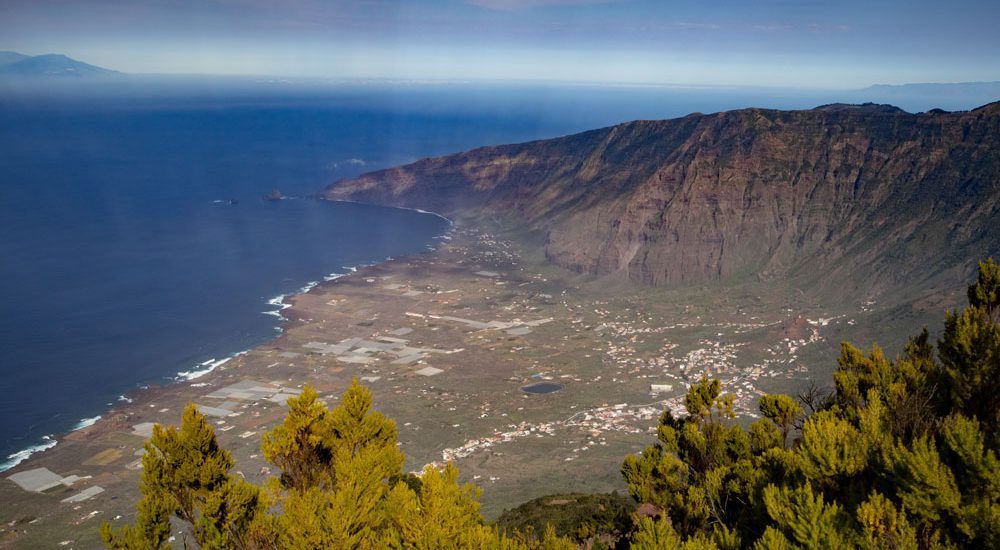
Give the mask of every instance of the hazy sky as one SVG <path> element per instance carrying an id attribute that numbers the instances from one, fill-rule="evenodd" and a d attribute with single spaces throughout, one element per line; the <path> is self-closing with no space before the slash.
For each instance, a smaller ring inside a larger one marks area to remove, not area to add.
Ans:
<path id="1" fill-rule="evenodd" d="M 571 0 L 0 0 L 0 48 L 31 54 L 56 52 L 126 72 L 243 74 L 361 78 L 440 79 L 488 79 L 862 88 L 873 83 L 940 82 L 1000 80 L 1000 0 L 985 0 Z"/>

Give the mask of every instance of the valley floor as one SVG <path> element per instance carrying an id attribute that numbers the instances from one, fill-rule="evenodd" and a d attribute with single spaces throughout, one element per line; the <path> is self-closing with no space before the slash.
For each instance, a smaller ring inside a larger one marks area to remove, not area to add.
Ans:
<path id="1" fill-rule="evenodd" d="M 763 393 L 799 391 L 812 379 L 828 385 L 840 340 L 850 339 L 866 346 L 881 323 L 877 304 L 840 304 L 830 308 L 809 302 L 793 289 L 762 285 L 664 291 L 570 274 L 546 263 L 537 247 L 520 238 L 459 223 L 439 250 L 368 267 L 292 298 L 283 335 L 230 361 L 200 378 L 138 393 L 90 427 L 63 436 L 57 446 L 4 473 L 0 482 L 0 546 L 88 548 L 99 546 L 98 528 L 102 520 L 131 521 L 139 495 L 140 449 L 154 422 L 177 423 L 184 405 L 192 400 L 209 416 L 222 443 L 237 458 L 237 470 L 255 484 L 276 473 L 260 457 L 260 436 L 285 417 L 284 401 L 311 383 L 331 407 L 355 376 L 374 391 L 376 407 L 396 421 L 408 471 L 453 460 L 466 480 L 483 487 L 483 513 L 488 519 L 531 498 L 550 493 L 626 490 L 617 470 L 624 456 L 654 442 L 656 421 L 664 407 L 680 413 L 687 385 L 705 375 L 722 380 L 744 422 L 756 413 L 756 398 Z M 528 394 L 520 388 L 536 382 L 555 382 L 563 388 L 552 393 Z M 902 327 L 911 334 L 920 326 Z"/>

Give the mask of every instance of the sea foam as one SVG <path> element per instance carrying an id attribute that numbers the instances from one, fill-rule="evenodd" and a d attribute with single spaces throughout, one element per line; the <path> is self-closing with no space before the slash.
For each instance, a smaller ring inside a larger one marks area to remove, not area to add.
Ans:
<path id="1" fill-rule="evenodd" d="M 223 364 L 231 360 L 236 355 L 217 360 L 213 358 L 203 362 L 198 365 L 200 367 L 190 371 L 184 371 L 178 372 L 176 380 L 181 381 L 189 381 L 205 375 L 211 372 Z"/>
<path id="2" fill-rule="evenodd" d="M 36 445 L 8 455 L 6 461 L 0 464 L 0 472 L 11 469 L 30 457 L 31 455 L 45 450 L 54 447 L 58 442 L 49 435 L 42 437 L 43 443 Z"/>
<path id="3" fill-rule="evenodd" d="M 93 417 L 81 419 L 73 429 L 72 431 L 77 431 L 91 426 L 97 423 L 101 418 L 101 414 Z"/>
<path id="4" fill-rule="evenodd" d="M 284 303 L 284 299 L 288 296 L 285 294 L 281 294 L 273 298 L 267 300 L 267 304 L 275 307 L 279 309 L 261 312 L 264 314 L 276 317 L 281 321 L 285 321 L 287 319 L 280 313 L 285 309 L 289 308 L 293 305 L 291 304 Z"/>

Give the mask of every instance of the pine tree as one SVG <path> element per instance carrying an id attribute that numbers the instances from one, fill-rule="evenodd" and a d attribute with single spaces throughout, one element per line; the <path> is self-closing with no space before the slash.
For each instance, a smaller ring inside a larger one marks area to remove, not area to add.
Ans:
<path id="1" fill-rule="evenodd" d="M 212 428 L 193 403 L 184 408 L 180 430 L 170 426 L 155 425 L 152 436 L 144 445 L 143 472 L 140 487 L 143 497 L 139 504 L 135 526 L 115 530 L 109 523 L 102 524 L 101 535 L 111 548 L 163 548 L 170 533 L 170 516 L 175 516 L 189 525 L 194 541 L 206 548 L 246 548 L 252 546 L 250 538 L 243 535 L 252 524 L 263 539 L 267 539 L 266 522 L 261 519 L 270 505 L 257 488 L 251 488 L 245 482 L 231 478 L 228 473 L 234 462 L 230 454 L 219 446 Z"/>
<path id="2" fill-rule="evenodd" d="M 992 323 L 1000 323 L 1000 267 L 991 257 L 978 263 L 978 281 L 968 287 L 967 295 L 970 306 L 982 309 L 987 315 Z"/>
<path id="3" fill-rule="evenodd" d="M 265 459 L 279 467 L 282 472 L 281 482 L 284 487 L 301 490 L 310 487 L 317 487 L 330 483 L 330 470 L 333 458 L 332 435 L 328 409 L 319 401 L 315 390 L 307 384 L 298 397 L 289 398 L 286 402 L 289 410 L 282 424 L 262 436 L 262 453 Z"/>
<path id="4" fill-rule="evenodd" d="M 723 393 L 720 381 L 704 378 L 691 386 L 685 400 L 687 414 L 678 418 L 665 410 L 657 426 L 657 443 L 624 460 L 620 470 L 636 502 L 653 504 L 659 518 L 635 517 L 630 540 L 635 548 L 733 549 L 752 544 L 755 549 L 816 548 L 922 549 L 955 547 L 1000 548 L 1000 353 L 1000 327 L 997 322 L 1000 269 L 990 260 L 979 264 L 979 280 L 968 289 L 969 308 L 947 315 L 936 358 L 926 327 L 892 360 L 876 346 L 867 354 L 845 342 L 834 375 L 836 393 L 829 399 L 813 393 L 803 400 L 810 413 L 788 396 L 767 395 L 758 402 L 763 417 L 745 429 L 734 421 L 733 397 Z M 310 386 L 289 402 L 289 415 L 262 440 L 263 455 L 282 471 L 264 489 L 229 474 L 234 459 L 218 444 L 211 426 L 192 404 L 185 409 L 180 428 L 156 426 L 146 446 L 135 525 L 116 529 L 105 522 L 100 533 L 111 549 L 168 548 L 172 516 L 187 524 L 191 541 L 203 548 L 476 548 L 505 550 L 570 549 L 574 545 L 548 528 L 540 539 L 530 532 L 506 536 L 484 522 L 479 512 L 479 490 L 470 484 L 460 485 L 455 467 L 427 468 L 418 476 L 403 473 L 395 423 L 372 408 L 372 393 L 354 381 L 336 408 L 328 410 Z"/>
<path id="5" fill-rule="evenodd" d="M 783 538 L 788 542 L 781 542 L 778 546 L 792 546 L 789 543 L 808 550 L 823 550 L 835 548 L 848 548 L 854 545 L 847 527 L 849 519 L 837 503 L 825 503 L 821 493 L 815 493 L 809 483 L 795 488 L 779 487 L 770 484 L 764 491 L 764 504 L 769 515 L 776 525 L 767 529 L 775 531 L 765 536 L 770 540 L 777 541 Z"/>
<path id="6" fill-rule="evenodd" d="M 137 506 L 136 522 L 134 526 L 125 526 L 116 530 L 109 522 L 102 522 L 100 529 L 101 536 L 109 548 L 121 550 L 139 550 L 160 549 L 169 550 L 172 546 L 167 543 L 171 532 L 170 519 L 173 512 L 173 506 L 165 495 L 149 493 L 143 488 L 143 496 Z"/>
<path id="7" fill-rule="evenodd" d="M 531 546 L 557 549 L 566 547 L 566 541 L 557 537 L 531 544 L 504 536 L 485 524 L 479 512 L 479 489 L 470 484 L 459 485 L 457 469 L 449 464 L 442 472 L 428 466 L 418 478 L 402 474 L 404 456 L 398 448 L 395 423 L 372 408 L 372 393 L 355 380 L 334 409 L 325 411 L 312 388 L 307 387 L 298 400 L 291 404 L 287 419 L 265 438 L 266 455 L 283 469 L 281 504 L 284 512 L 277 520 L 278 547 L 286 548 L 486 548 L 527 550 Z"/>
<path id="8" fill-rule="evenodd" d="M 991 430 L 995 430 L 1000 424 L 1000 408 L 996 404 L 1000 389 L 1000 324 L 993 322 L 985 307 L 970 306 L 960 313 L 950 313 L 946 316 L 944 333 L 938 345 L 940 357 L 944 370 L 950 406 L 959 412 L 976 418 Z"/>
<path id="9" fill-rule="evenodd" d="M 905 514 L 898 511 L 891 501 L 878 492 L 873 492 L 868 499 L 857 508 L 857 519 L 862 528 L 862 534 L 858 544 L 867 550 L 914 550 L 918 548 L 916 533 L 911 527 Z"/>
<path id="10" fill-rule="evenodd" d="M 505 550 L 567 550 L 575 546 L 549 531 L 541 540 L 507 537 L 485 523 L 479 512 L 479 488 L 458 483 L 458 470 L 449 464 L 442 472 L 428 466 L 420 477 L 402 474 L 404 456 L 398 448 L 395 423 L 372 409 L 372 393 L 354 381 L 336 408 L 327 410 L 311 387 L 306 387 L 299 398 L 290 399 L 288 417 L 263 438 L 264 455 L 282 470 L 281 479 L 272 479 L 264 489 L 227 473 L 234 463 L 230 454 L 219 446 L 212 428 L 193 404 L 185 408 L 180 429 L 157 425 L 147 444 L 135 525 L 116 529 L 105 522 L 100 533 L 109 547 L 128 550 L 168 548 L 172 515 L 188 525 L 192 542 L 205 549 L 322 548 L 368 549 L 397 548 L 431 549 L 470 548 Z"/>
<path id="11" fill-rule="evenodd" d="M 789 396 L 783 395 L 765 395 L 760 398 L 759 403 L 759 409 L 762 415 L 771 421 L 780 428 L 782 445 L 787 445 L 788 436 L 796 420 L 803 414 L 803 410 L 802 406 Z"/>
<path id="12" fill-rule="evenodd" d="M 968 290 L 969 308 L 946 316 L 944 332 L 935 350 L 926 328 L 908 342 L 899 356 L 891 360 L 876 346 L 866 353 L 844 342 L 834 376 L 835 392 L 830 400 L 815 390 L 802 395 L 810 413 L 800 425 L 805 410 L 787 396 L 763 396 L 759 404 L 763 419 L 750 424 L 748 431 L 726 424 L 729 415 L 719 382 L 704 380 L 692 386 L 685 400 L 689 415 L 678 419 L 664 412 L 657 429 L 657 444 L 625 459 L 621 470 L 635 500 L 655 504 L 662 512 L 662 520 L 641 519 L 632 541 L 650 548 L 657 544 L 677 547 L 711 535 L 718 547 L 734 547 L 732 540 L 753 541 L 754 548 L 830 548 L 925 549 L 943 547 L 1000 548 L 1000 373 L 1000 329 L 997 322 L 1000 291 L 1000 268 L 990 260 L 979 264 L 979 278 Z M 787 444 L 794 426 L 802 426 L 798 438 Z"/>
<path id="13" fill-rule="evenodd" d="M 807 477 L 817 482 L 820 486 L 833 489 L 839 484 L 860 473 L 866 468 L 869 458 L 869 445 L 858 429 L 848 421 L 829 411 L 822 411 L 812 415 L 804 424 L 802 437 L 796 449 L 796 453 L 803 458 L 802 467 Z"/>

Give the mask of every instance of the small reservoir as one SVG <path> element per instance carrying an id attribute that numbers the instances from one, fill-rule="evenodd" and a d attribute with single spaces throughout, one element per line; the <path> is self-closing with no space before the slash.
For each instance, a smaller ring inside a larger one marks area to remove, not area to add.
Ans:
<path id="1" fill-rule="evenodd" d="M 531 384 L 521 387 L 521 390 L 530 394 L 542 394 L 553 393 L 561 390 L 565 387 L 563 384 L 548 382 L 540 382 Z"/>

